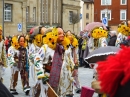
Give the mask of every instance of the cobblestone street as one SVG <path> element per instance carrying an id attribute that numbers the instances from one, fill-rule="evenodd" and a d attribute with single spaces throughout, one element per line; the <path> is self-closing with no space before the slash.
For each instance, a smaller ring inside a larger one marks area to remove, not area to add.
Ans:
<path id="1" fill-rule="evenodd" d="M 93 70 L 91 69 L 80 67 L 79 70 L 79 78 L 81 86 L 84 86 L 91 87 L 91 83 L 92 79 Z M 4 78 L 4 82 L 5 86 L 9 89 L 10 81 L 10 75 L 11 73 L 10 68 L 8 68 L 5 70 L 5 74 L 3 78 Z M 20 95 L 14 96 L 17 97 L 29 97 L 27 96 L 26 96 L 22 90 L 21 79 L 20 80 L 20 76 L 19 74 L 18 84 L 16 88 L 19 94 Z M 34 83 L 30 77 L 30 84 L 31 86 L 35 84 Z M 74 97 L 80 97 L 80 94 L 75 94 Z M 93 96 L 93 97 L 97 97 L 97 96 L 96 92 Z"/>

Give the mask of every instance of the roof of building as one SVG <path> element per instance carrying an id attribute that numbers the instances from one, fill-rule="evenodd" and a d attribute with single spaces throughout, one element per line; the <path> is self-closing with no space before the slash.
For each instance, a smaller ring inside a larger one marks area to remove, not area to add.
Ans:
<path id="1" fill-rule="evenodd" d="M 82 0 L 82 1 L 87 3 L 88 2 L 94 2 L 94 0 Z"/>

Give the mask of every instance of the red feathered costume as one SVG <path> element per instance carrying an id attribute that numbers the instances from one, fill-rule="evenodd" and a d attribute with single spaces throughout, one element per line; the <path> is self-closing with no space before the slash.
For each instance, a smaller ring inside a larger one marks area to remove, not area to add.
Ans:
<path id="1" fill-rule="evenodd" d="M 119 51 L 119 53 L 114 56 L 109 56 L 107 60 L 106 61 L 98 62 L 98 64 L 99 64 L 97 68 L 98 73 L 99 77 L 98 75 L 98 80 L 101 81 L 101 91 L 103 91 L 105 93 L 110 95 L 110 97 L 116 97 L 115 94 L 116 96 L 118 89 L 119 91 L 119 87 L 124 86 L 129 80 L 130 82 L 130 47 L 123 47 L 123 49 Z M 126 96 L 121 96 L 124 97 L 128 97 Z"/>

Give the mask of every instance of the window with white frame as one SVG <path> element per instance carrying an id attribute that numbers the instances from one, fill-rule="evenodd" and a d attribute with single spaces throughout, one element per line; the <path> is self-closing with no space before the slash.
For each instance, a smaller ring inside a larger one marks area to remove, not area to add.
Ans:
<path id="1" fill-rule="evenodd" d="M 126 20 L 126 10 L 120 10 L 120 20 Z"/>
<path id="2" fill-rule="evenodd" d="M 101 20 L 105 17 L 107 17 L 109 21 L 110 19 L 111 21 L 111 10 L 105 9 L 106 10 L 101 10 L 101 15 L 100 13 Z"/>
<path id="3" fill-rule="evenodd" d="M 12 4 L 9 4 L 5 3 L 4 10 L 4 21 L 12 21 Z"/>
<path id="4" fill-rule="evenodd" d="M 36 22 L 36 7 L 33 7 L 33 22 Z"/>
<path id="5" fill-rule="evenodd" d="M 73 11 L 69 11 L 69 22 L 72 23 Z"/>
<path id="6" fill-rule="evenodd" d="M 126 5 L 127 4 L 127 0 L 120 0 L 120 4 L 122 5 Z"/>
<path id="7" fill-rule="evenodd" d="M 101 0 L 101 5 L 111 5 L 111 0 Z"/>

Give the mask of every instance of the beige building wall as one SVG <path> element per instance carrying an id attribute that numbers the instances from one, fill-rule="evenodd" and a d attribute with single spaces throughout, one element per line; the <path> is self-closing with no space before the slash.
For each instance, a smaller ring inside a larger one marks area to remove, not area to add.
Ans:
<path id="1" fill-rule="evenodd" d="M 26 0 L 4 0 L 4 3 L 7 3 L 12 4 L 12 21 L 10 22 L 5 21 L 4 24 L 4 36 L 7 36 L 12 35 L 10 36 L 18 34 L 26 33 Z M 22 25 L 22 31 L 20 32 L 18 32 L 18 30 L 17 26 L 20 22 Z M 1 11 L 2 9 L 1 5 L 0 4 L 0 12 L 3 12 Z M 3 4 L 1 2 L 3 1 L 1 0 L 0 3 L 1 4 Z M 2 22 L 1 20 L 0 23 Z"/>
<path id="2" fill-rule="evenodd" d="M 95 22 L 94 21 L 94 4 L 89 2 L 90 3 L 84 2 L 83 7 L 83 30 L 87 23 Z M 86 14 L 88 13 L 90 15 L 88 17 L 90 18 L 86 18 Z M 88 5 L 88 9 L 87 7 Z"/>
<path id="3" fill-rule="evenodd" d="M 61 0 L 27 0 L 27 6 L 29 10 L 28 9 L 29 13 L 28 15 L 29 17 L 29 21 L 27 21 L 27 26 L 31 27 L 35 25 L 40 25 L 48 27 L 51 26 L 61 26 L 61 9 L 62 3 L 61 5 Z M 35 23 L 33 20 L 33 16 L 32 12 L 33 14 L 33 10 L 34 6 L 36 9 L 36 19 Z"/>
<path id="4" fill-rule="evenodd" d="M 0 24 L 2 27 L 3 17 L 3 10 L 2 7 L 3 9 L 3 4 L 2 0 L 0 0 Z"/>
<path id="5" fill-rule="evenodd" d="M 62 26 L 65 31 L 70 30 L 76 34 L 77 36 L 79 34 L 80 28 L 80 22 L 74 25 L 74 31 L 73 30 L 73 26 L 71 23 L 70 25 L 69 18 L 69 11 L 72 11 L 79 14 L 80 16 L 80 0 L 73 1 L 71 0 L 63 0 L 63 8 L 62 21 Z"/>
<path id="6" fill-rule="evenodd" d="M 29 32 L 31 28 L 37 25 L 39 26 L 40 24 L 40 3 L 41 5 L 40 0 L 27 0 L 27 4 L 26 11 L 27 15 L 26 13 L 26 22 L 27 26 L 26 24 L 27 30 L 27 32 Z M 33 17 L 33 14 L 35 14 L 35 17 Z M 35 20 L 32 19 L 36 18 L 35 19 Z M 34 10 L 35 7 L 35 12 Z"/>

